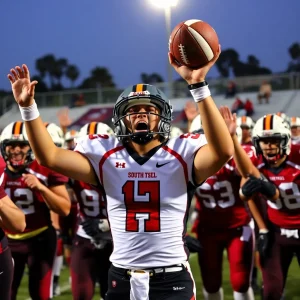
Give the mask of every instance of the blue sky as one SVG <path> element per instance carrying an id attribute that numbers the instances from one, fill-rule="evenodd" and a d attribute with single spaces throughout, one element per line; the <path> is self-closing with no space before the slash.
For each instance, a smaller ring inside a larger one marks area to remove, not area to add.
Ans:
<path id="1" fill-rule="evenodd" d="M 109 69 L 118 87 L 125 87 L 140 81 L 140 74 L 144 72 L 148 73 L 157 72 L 167 79 L 167 41 L 164 14 L 163 10 L 153 6 L 149 0 L 53 0 L 49 1 L 39 0 L 14 1 L 4 0 L 0 2 L 1 53 L 0 58 L 0 89 L 8 90 L 10 86 L 6 76 L 10 68 L 18 64 L 26 63 L 34 75 L 34 63 L 37 58 L 52 52 L 57 57 L 64 57 L 79 67 L 81 74 L 77 84 L 84 78 L 88 76 L 90 70 L 96 66 L 104 66 Z M 172 27 L 183 20 L 192 19 L 201 19 L 211 24 L 218 33 L 222 49 L 235 48 L 244 61 L 249 54 L 257 56 L 263 66 L 271 68 L 275 72 L 285 70 L 290 59 L 287 49 L 293 42 L 300 42 L 300 0 L 179 0 L 178 6 L 172 10 Z M 218 76 L 214 68 L 209 75 Z"/>

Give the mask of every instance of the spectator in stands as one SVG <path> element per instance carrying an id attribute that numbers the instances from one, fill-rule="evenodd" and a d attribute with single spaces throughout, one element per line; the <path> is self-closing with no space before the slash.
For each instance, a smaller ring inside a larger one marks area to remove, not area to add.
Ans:
<path id="1" fill-rule="evenodd" d="M 231 98 L 235 96 L 237 91 L 236 88 L 236 83 L 233 81 L 229 81 L 228 84 L 226 91 L 226 93 L 225 97 L 227 98 Z"/>
<path id="2" fill-rule="evenodd" d="M 252 101 L 249 99 L 247 99 L 244 105 L 244 108 L 246 112 L 246 116 L 252 116 L 254 113 L 254 107 Z"/>
<path id="3" fill-rule="evenodd" d="M 246 115 L 245 105 L 241 99 L 237 97 L 233 104 L 232 105 L 231 111 L 232 113 L 236 113 L 238 115 L 236 116 L 241 116 Z"/>
<path id="4" fill-rule="evenodd" d="M 259 105 L 260 104 L 262 104 L 262 100 L 265 99 L 265 103 L 269 104 L 269 98 L 270 98 L 272 93 L 272 89 L 271 84 L 267 81 L 263 81 L 262 85 L 260 87 L 259 92 L 257 97 Z"/>
<path id="5" fill-rule="evenodd" d="M 73 107 L 77 107 L 84 106 L 86 103 L 84 99 L 84 98 L 83 94 L 78 94 L 80 95 L 72 95 L 71 100 L 70 106 L 71 108 Z"/>

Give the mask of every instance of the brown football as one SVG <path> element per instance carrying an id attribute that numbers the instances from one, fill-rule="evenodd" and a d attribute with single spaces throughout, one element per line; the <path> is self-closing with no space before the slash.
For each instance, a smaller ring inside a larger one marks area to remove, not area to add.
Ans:
<path id="1" fill-rule="evenodd" d="M 169 50 L 173 55 L 179 64 L 187 66 L 191 68 L 196 69 L 205 65 L 213 59 L 218 50 L 219 42 L 217 34 L 215 30 L 207 23 L 203 21 L 195 19 L 193 19 L 182 22 L 175 27 L 171 34 L 169 42 Z"/>

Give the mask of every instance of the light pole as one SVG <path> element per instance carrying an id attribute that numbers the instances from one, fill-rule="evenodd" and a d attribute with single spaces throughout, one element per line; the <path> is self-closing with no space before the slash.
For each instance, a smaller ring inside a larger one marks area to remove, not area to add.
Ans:
<path id="1" fill-rule="evenodd" d="M 170 36 L 171 34 L 171 8 L 176 6 L 178 2 L 178 0 L 151 0 L 151 2 L 155 5 L 164 9 L 165 15 L 166 32 L 167 36 L 167 44 L 168 46 Z M 168 91 L 168 97 L 171 98 L 172 96 L 172 87 L 173 77 L 172 75 L 173 69 L 168 60 L 167 61 L 167 71 Z"/>

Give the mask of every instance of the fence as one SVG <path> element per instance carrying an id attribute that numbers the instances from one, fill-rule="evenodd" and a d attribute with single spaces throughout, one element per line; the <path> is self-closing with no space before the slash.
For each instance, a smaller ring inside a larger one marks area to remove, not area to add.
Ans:
<path id="1" fill-rule="evenodd" d="M 82 94 L 86 104 L 109 103 L 114 103 L 122 91 L 122 89 L 108 88 L 97 88 L 99 89 L 77 90 L 66 90 L 58 92 L 51 92 L 36 94 L 36 100 L 40 108 L 41 107 L 71 106 L 73 96 Z M 270 82 L 274 91 L 279 90 L 300 89 L 300 73 L 289 73 L 287 74 L 276 74 L 257 76 L 250 76 L 240 77 L 232 79 L 237 85 L 238 92 L 249 92 L 258 91 L 261 84 L 265 80 Z M 165 92 L 169 98 L 177 98 L 189 96 L 186 83 L 181 81 L 175 81 L 170 84 L 166 82 L 156 84 L 156 86 Z M 227 78 L 212 79 L 207 79 L 209 82 L 211 91 L 213 95 L 225 94 L 226 89 L 229 79 Z M 1 105 L 0 107 L 2 114 L 10 109 L 14 102 L 13 95 L 9 95 L 1 99 Z"/>

